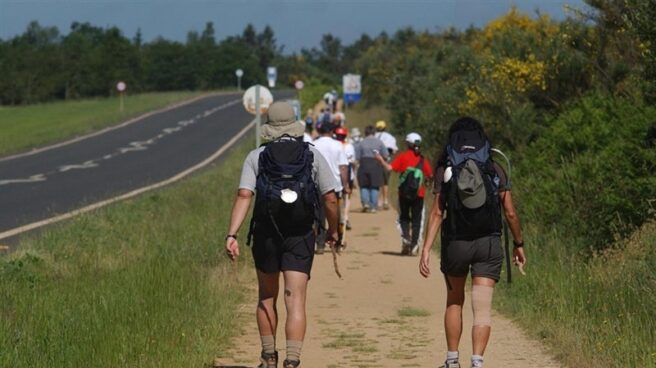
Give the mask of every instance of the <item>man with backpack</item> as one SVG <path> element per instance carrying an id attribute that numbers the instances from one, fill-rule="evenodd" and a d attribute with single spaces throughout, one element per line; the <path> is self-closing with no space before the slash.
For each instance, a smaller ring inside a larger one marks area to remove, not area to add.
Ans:
<path id="1" fill-rule="evenodd" d="M 275 339 L 278 320 L 276 301 L 279 290 L 279 279 L 281 271 L 284 278 L 284 300 L 287 311 L 286 332 L 286 358 L 283 363 L 283 368 L 297 368 L 300 364 L 300 353 L 306 329 L 306 316 L 305 309 L 306 291 L 314 255 L 315 234 L 319 210 L 322 204 L 328 221 L 327 242 L 333 248 L 337 234 L 337 221 L 338 207 L 335 190 L 338 185 L 324 157 L 311 145 L 302 141 L 304 127 L 296 119 L 292 106 L 284 102 L 274 102 L 267 112 L 267 123 L 262 126 L 262 138 L 271 141 L 249 153 L 244 163 L 238 192 L 233 208 L 225 245 L 227 255 L 234 261 L 240 254 L 237 239 L 239 230 L 247 215 L 253 195 L 257 194 L 247 243 L 253 240 L 252 252 L 257 273 L 258 285 L 258 301 L 256 315 L 262 344 L 261 365 L 257 368 L 276 368 L 278 363 Z"/>
<path id="2" fill-rule="evenodd" d="M 425 192 L 424 183 L 432 177 L 433 173 L 429 161 L 420 153 L 421 141 L 421 137 L 418 133 L 412 132 L 406 136 L 407 150 L 396 156 L 389 165 L 382 156 L 378 155 L 377 158 L 384 167 L 389 171 L 394 171 L 401 174 L 399 182 L 398 196 L 399 198 L 399 222 L 402 234 L 402 255 L 416 255 L 418 250 L 418 244 L 422 229 L 422 217 Z"/>
<path id="3" fill-rule="evenodd" d="M 494 287 L 500 276 L 503 257 L 500 240 L 502 227 L 501 211 L 502 207 L 514 240 L 513 258 L 516 264 L 524 265 L 526 261 L 519 219 L 514 207 L 510 190 L 510 181 L 502 167 L 491 159 L 492 146 L 479 121 L 469 117 L 463 117 L 454 122 L 449 130 L 444 150 L 437 164 L 434 186 L 435 199 L 429 219 L 426 237 L 424 241 L 419 267 L 421 275 L 428 278 L 432 245 L 441 227 L 441 267 L 447 287 L 447 296 L 445 316 L 445 329 L 448 349 L 444 368 L 460 368 L 458 350 L 462 329 L 462 309 L 464 302 L 464 290 L 467 277 L 471 270 L 472 288 L 471 295 L 473 314 L 471 368 L 483 368 L 483 356 L 491 331 L 491 309 Z"/>

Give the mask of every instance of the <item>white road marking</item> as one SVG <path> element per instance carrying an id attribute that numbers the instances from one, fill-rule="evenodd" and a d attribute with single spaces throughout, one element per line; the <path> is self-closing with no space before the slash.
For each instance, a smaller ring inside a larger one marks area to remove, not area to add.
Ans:
<path id="1" fill-rule="evenodd" d="M 43 174 L 37 174 L 24 179 L 14 179 L 0 180 L 0 185 L 3 185 L 15 183 L 28 183 L 45 181 L 47 177 Z"/>
<path id="2" fill-rule="evenodd" d="M 166 128 L 162 130 L 165 134 L 171 134 L 175 132 L 179 131 L 183 128 L 178 126 L 179 127 L 170 128 Z"/>
<path id="3" fill-rule="evenodd" d="M 175 182 L 208 165 L 224 153 L 229 149 L 254 126 L 254 121 L 250 123 L 225 144 L 210 156 L 201 162 L 187 169 L 168 179 L 155 184 L 137 189 L 125 194 L 112 198 L 66 213 L 60 215 L 8 230 L 0 233 L 0 240 L 7 238 L 54 223 L 59 222 L 90 211 L 97 209 L 115 202 L 131 198 L 148 191 L 162 187 Z"/>
<path id="4" fill-rule="evenodd" d="M 30 151 L 0 158 L 0 162 L 6 161 L 18 158 L 32 155 L 49 150 L 61 147 L 93 137 L 130 125 L 153 115 L 172 110 L 195 102 L 202 99 L 210 97 L 222 95 L 226 93 L 212 93 L 206 94 L 168 106 L 161 109 L 149 112 L 114 126 L 108 127 L 98 131 L 62 142 Z M 240 102 L 241 98 L 230 102 L 230 104 Z"/>
<path id="5" fill-rule="evenodd" d="M 93 160 L 89 160 L 82 164 L 81 164 L 68 165 L 60 166 L 58 171 L 61 172 L 65 172 L 70 170 L 79 169 L 87 169 L 96 167 L 100 166 Z"/>

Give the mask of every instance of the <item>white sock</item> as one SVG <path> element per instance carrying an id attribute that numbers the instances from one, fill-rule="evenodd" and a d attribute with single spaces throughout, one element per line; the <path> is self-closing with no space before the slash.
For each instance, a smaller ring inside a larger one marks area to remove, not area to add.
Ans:
<path id="1" fill-rule="evenodd" d="M 482 368 L 483 366 L 483 356 L 479 355 L 472 355 L 471 359 L 472 367 L 478 368 Z"/>
<path id="2" fill-rule="evenodd" d="M 458 361 L 459 357 L 459 352 L 457 351 L 447 351 L 447 356 L 446 360 L 449 361 L 454 362 Z"/>

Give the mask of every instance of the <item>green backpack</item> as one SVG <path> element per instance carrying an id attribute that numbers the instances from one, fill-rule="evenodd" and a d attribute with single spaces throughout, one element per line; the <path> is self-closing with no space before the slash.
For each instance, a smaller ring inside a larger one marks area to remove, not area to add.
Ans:
<path id="1" fill-rule="evenodd" d="M 418 194 L 419 190 L 423 184 L 425 177 L 422 169 L 423 167 L 424 159 L 422 155 L 418 164 L 413 167 L 409 167 L 400 175 L 399 195 L 409 200 L 414 200 L 418 198 Z"/>

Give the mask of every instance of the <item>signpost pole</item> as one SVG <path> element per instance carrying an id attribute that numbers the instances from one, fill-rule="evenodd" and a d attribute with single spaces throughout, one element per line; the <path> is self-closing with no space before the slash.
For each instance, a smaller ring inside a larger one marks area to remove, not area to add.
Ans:
<path id="1" fill-rule="evenodd" d="M 261 120 L 260 97 L 260 84 L 256 85 L 255 94 L 255 102 L 256 116 L 255 121 L 256 127 L 255 131 L 256 137 L 256 148 L 258 148 L 261 144 L 261 138 L 260 129 Z"/>
<path id="2" fill-rule="evenodd" d="M 119 92 L 120 98 L 120 112 L 123 113 L 124 109 L 124 94 L 123 92 Z"/>
<path id="3" fill-rule="evenodd" d="M 238 91 L 241 91 L 241 77 L 238 77 Z"/>

